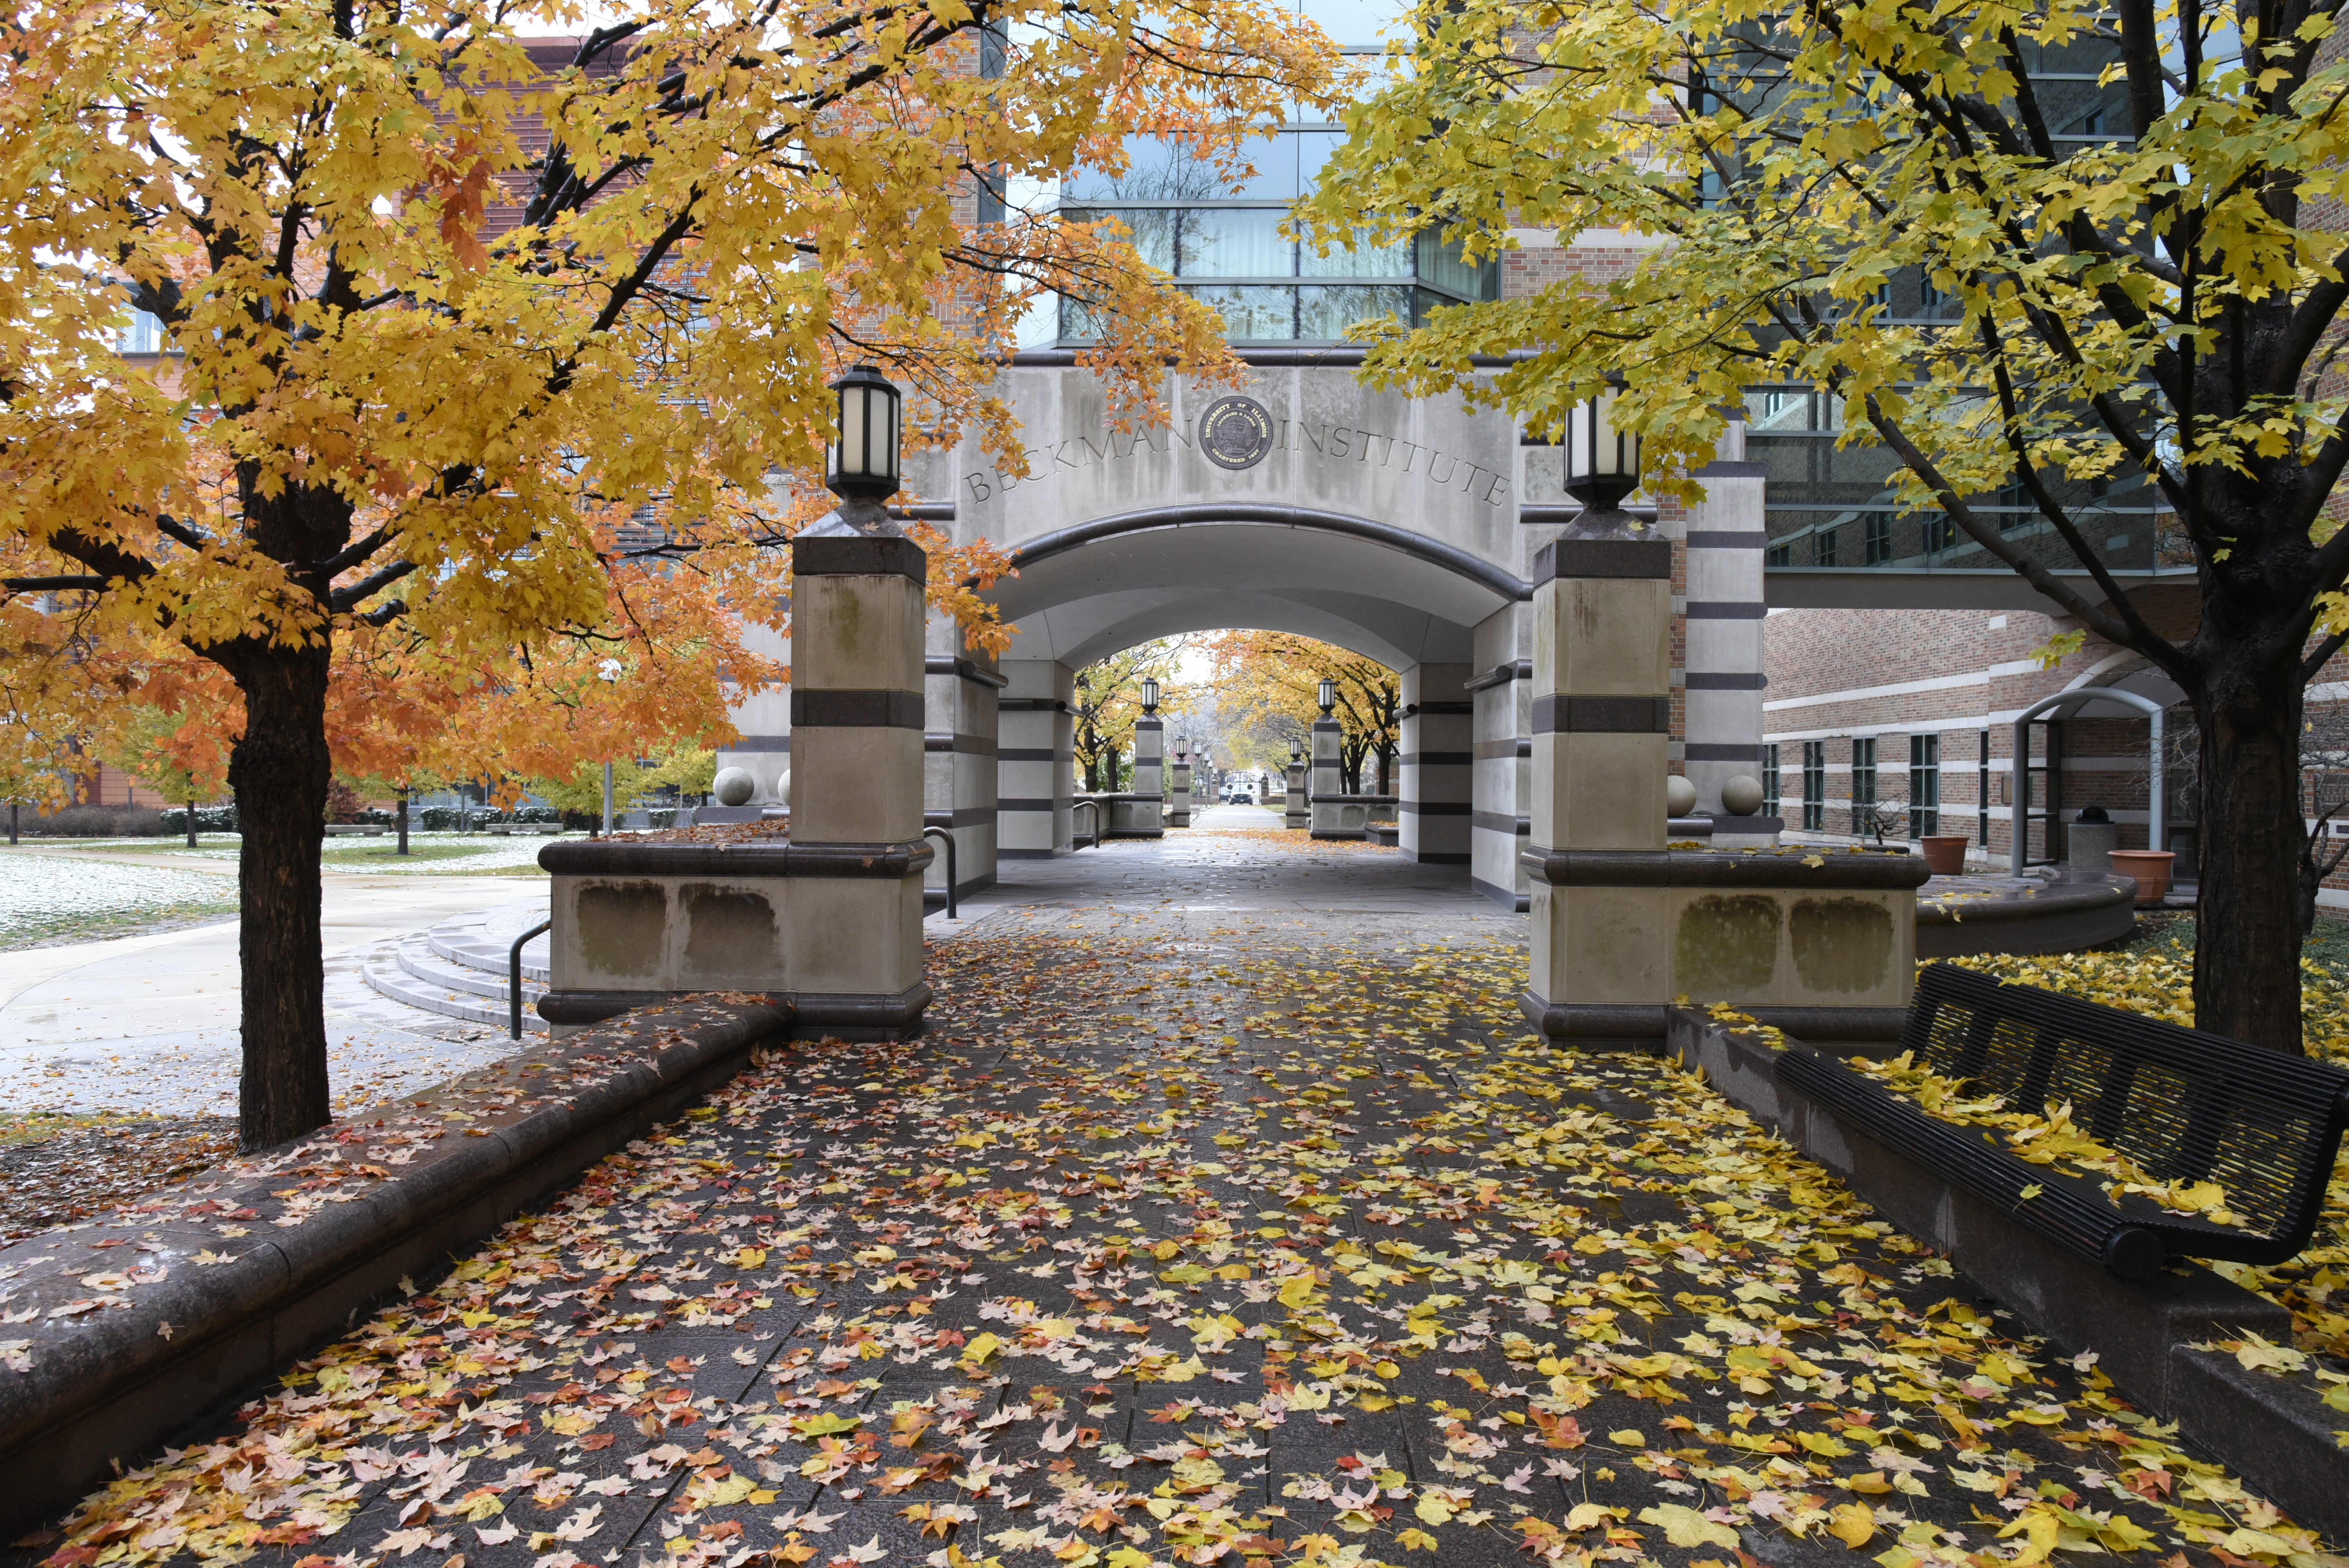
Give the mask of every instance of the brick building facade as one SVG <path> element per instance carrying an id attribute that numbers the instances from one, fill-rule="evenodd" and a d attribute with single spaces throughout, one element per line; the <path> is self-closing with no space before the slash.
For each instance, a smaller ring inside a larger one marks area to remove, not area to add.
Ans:
<path id="1" fill-rule="evenodd" d="M 1906 824 L 1886 829 L 1887 840 L 1930 831 L 1966 834 L 1973 864 L 2003 866 L 2011 851 L 2019 793 L 2013 725 L 2023 709 L 2056 694 L 2083 693 L 2079 708 L 2031 733 L 2027 861 L 2064 858 L 2063 824 L 2087 806 L 2100 806 L 2119 827 L 2120 848 L 2146 849 L 2150 814 L 2149 720 L 2116 704 L 2095 704 L 2086 694 L 2115 686 L 2171 706 L 2166 836 L 2181 882 L 2194 881 L 2196 805 L 2190 758 L 2177 743 L 2191 724 L 2175 686 L 2138 655 L 2094 638 L 2048 668 L 2034 655 L 2054 635 L 2076 625 L 2069 617 L 2022 611 L 1787 609 L 1773 611 L 1764 626 L 1765 784 L 1794 838 L 1847 839 L 1870 824 L 1868 806 L 1878 803 Z M 2175 639 L 2191 635 L 2197 610 L 2191 586 L 2182 584 L 2138 591 L 2134 599 L 2156 629 Z M 2349 715 L 2349 660 L 2336 658 L 2309 691 L 2312 717 L 2320 726 Z M 2312 820 L 2335 786 L 2330 769 L 2311 771 L 2303 804 Z M 2336 872 L 2319 902 L 2349 910 L 2349 876 Z"/>

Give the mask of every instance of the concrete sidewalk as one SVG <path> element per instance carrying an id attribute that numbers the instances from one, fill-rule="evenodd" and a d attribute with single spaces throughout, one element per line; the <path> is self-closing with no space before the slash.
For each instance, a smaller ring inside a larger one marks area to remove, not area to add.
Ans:
<path id="1" fill-rule="evenodd" d="M 0 954 L 0 1103 L 17 1109 L 99 1109 L 192 1115 L 233 1113 L 240 1045 L 239 921 L 232 919 L 181 931 Z M 404 1092 L 489 1059 L 508 1048 L 502 1041 L 441 1036 L 428 1016 L 383 1005 L 357 978 L 359 958 L 378 944 L 455 916 L 547 896 L 545 887 L 499 877 L 337 875 L 326 880 L 322 900 L 331 1069 L 337 1101 Z"/>

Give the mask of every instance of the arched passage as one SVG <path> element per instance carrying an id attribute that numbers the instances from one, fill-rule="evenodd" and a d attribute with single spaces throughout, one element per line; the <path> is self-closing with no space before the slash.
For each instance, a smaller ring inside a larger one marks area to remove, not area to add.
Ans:
<path id="1" fill-rule="evenodd" d="M 1510 616 L 1526 587 L 1512 572 L 1479 555 L 1375 519 L 1312 509 L 1240 503 L 1133 510 L 1027 539 L 1014 552 L 1018 575 L 999 582 L 990 595 L 1018 633 L 999 665 L 999 692 L 970 676 L 957 676 L 956 747 L 976 753 L 990 697 L 994 710 L 997 851 L 1004 859 L 1041 858 L 1072 851 L 1073 686 L 1076 671 L 1113 651 L 1153 638 L 1231 627 L 1288 631 L 1345 647 L 1400 672 L 1405 712 L 1398 781 L 1402 851 L 1412 860 L 1468 867 L 1478 811 L 1506 823 L 1513 850 L 1518 768 L 1515 680 L 1489 699 L 1494 731 L 1507 739 L 1490 759 L 1495 779 L 1480 802 L 1476 698 L 1471 689 L 1480 629 L 1497 622 L 1513 637 Z M 959 758 L 935 769 L 933 810 L 967 832 L 985 812 L 983 769 Z M 1495 892 L 1514 896 L 1514 876 L 1507 867 Z"/>

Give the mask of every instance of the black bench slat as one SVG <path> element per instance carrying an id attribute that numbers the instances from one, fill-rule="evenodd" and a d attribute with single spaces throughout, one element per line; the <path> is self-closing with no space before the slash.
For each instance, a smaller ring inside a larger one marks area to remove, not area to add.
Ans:
<path id="1" fill-rule="evenodd" d="M 2349 1123 L 2349 1075 L 2338 1068 L 1943 964 L 1922 970 L 1901 1041 L 1920 1066 L 1965 1083 L 1967 1099 L 2000 1097 L 2016 1110 L 2071 1100 L 2075 1125 L 2161 1180 L 2217 1181 L 2240 1226 L 2168 1213 L 2143 1196 L 2107 1197 L 2098 1180 L 2068 1176 L 2019 1160 L 1994 1130 L 1943 1121 L 1837 1058 L 1793 1050 L 1780 1058 L 1775 1075 L 1791 1088 L 1837 1109 L 1899 1150 L 2009 1212 L 2030 1227 L 2131 1277 L 2151 1272 L 2166 1255 L 2275 1264 L 2303 1251 L 2320 1217 L 2343 1131 Z"/>

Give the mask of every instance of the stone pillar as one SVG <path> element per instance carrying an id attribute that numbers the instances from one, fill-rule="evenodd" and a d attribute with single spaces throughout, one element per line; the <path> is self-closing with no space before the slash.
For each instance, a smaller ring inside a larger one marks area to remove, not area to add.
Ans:
<path id="1" fill-rule="evenodd" d="M 1399 763 L 1398 846 L 1406 859 L 1421 862 L 1465 865 L 1470 864 L 1474 770 L 1474 703 L 1464 686 L 1472 669 L 1467 664 L 1423 664 L 1402 674 L 1402 724 Z"/>
<path id="2" fill-rule="evenodd" d="M 1286 769 L 1284 829 L 1303 830 L 1310 828 L 1310 815 L 1308 779 L 1309 762 L 1301 758 L 1290 762 Z"/>
<path id="3" fill-rule="evenodd" d="M 1131 793 L 1143 798 L 1129 804 L 1127 826 L 1121 830 L 1123 837 L 1163 837 L 1165 826 L 1164 737 L 1163 720 L 1146 716 L 1136 723 L 1133 742 L 1133 773 Z"/>
<path id="4" fill-rule="evenodd" d="M 790 686 L 777 683 L 739 692 L 730 715 L 740 734 L 736 741 L 717 749 L 716 769 L 740 768 L 750 772 L 757 783 L 750 805 L 783 807 L 782 781 L 791 766 Z M 791 641 L 765 625 L 751 624 L 743 626 L 742 641 L 749 650 L 789 665 L 792 656 Z"/>
<path id="5" fill-rule="evenodd" d="M 1733 810 L 1723 801 L 1723 788 L 1733 779 L 1761 779 L 1764 744 L 1764 469 L 1758 463 L 1718 459 L 1695 473 L 1708 497 L 1690 511 L 1686 533 L 1685 773 L 1697 792 L 1696 813 L 1716 820 L 1712 841 L 1719 849 L 1775 845 L 1781 820 L 1756 815 L 1756 806 Z M 1723 453 L 1742 453 L 1744 425 L 1733 422 Z"/>
<path id="6" fill-rule="evenodd" d="M 1311 730 L 1310 836 L 1314 838 L 1362 838 L 1361 831 L 1342 831 L 1340 806 L 1335 798 L 1344 793 L 1340 764 L 1341 726 L 1333 718 L 1325 717 L 1313 723 Z"/>
<path id="7" fill-rule="evenodd" d="M 1193 769 L 1187 749 L 1178 749 L 1172 768 L 1172 786 L 1164 825 L 1174 828 L 1186 828 L 1191 825 L 1192 804 L 1191 796 Z"/>
<path id="8" fill-rule="evenodd" d="M 1666 841 L 1672 550 L 1664 537 L 1568 537 L 1543 547 L 1534 562 L 1530 860 L 1578 851 L 1661 853 Z M 1652 1007 L 1665 1002 L 1669 939 L 1663 887 L 1553 885 L 1537 880 L 1530 888 L 1531 961 L 1526 1011 L 1539 1026 L 1562 1011 L 1583 1013 L 1574 1036 L 1588 1047 L 1647 1046 L 1647 1028 L 1633 1026 L 1614 1036 L 1604 1027 L 1609 1005 Z"/>
<path id="9" fill-rule="evenodd" d="M 1052 660 L 1006 660 L 1001 669 L 1009 683 L 999 696 L 999 856 L 1003 859 L 1046 859 L 1072 852 L 1074 671 Z"/>
<path id="10" fill-rule="evenodd" d="M 791 847 L 808 870 L 795 871 L 786 913 L 799 1033 L 890 1038 L 918 1031 L 930 990 L 922 978 L 923 874 L 934 851 L 923 841 L 925 553 L 874 509 L 864 531 L 836 514 L 802 531 L 793 541 L 794 604 L 791 700 L 793 769 Z"/>
<path id="11" fill-rule="evenodd" d="M 1471 842 L 1471 882 L 1478 892 L 1522 913 L 1528 908 L 1527 875 L 1520 861 L 1530 830 L 1525 803 L 1529 798 L 1531 743 L 1528 737 L 1531 665 L 1519 645 L 1529 619 L 1515 605 L 1495 613 L 1476 627 L 1473 672 L 1464 685 L 1474 704 L 1472 743 L 1474 758 Z"/>
<path id="12" fill-rule="evenodd" d="M 933 616 L 928 631 L 929 651 L 926 656 L 926 698 L 925 825 L 954 834 L 957 897 L 990 886 L 997 879 L 999 818 L 999 692 L 1006 681 L 989 658 L 965 648 L 959 628 L 949 616 Z M 944 905 L 947 858 L 941 852 L 926 873 L 926 894 L 932 905 Z"/>

